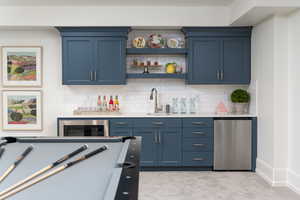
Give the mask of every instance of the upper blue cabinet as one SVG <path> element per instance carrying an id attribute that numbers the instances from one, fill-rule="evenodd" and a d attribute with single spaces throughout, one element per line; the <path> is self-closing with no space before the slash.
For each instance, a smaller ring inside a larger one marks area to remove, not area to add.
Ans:
<path id="1" fill-rule="evenodd" d="M 126 44 L 129 28 L 125 27 L 111 27 L 113 28 L 105 27 L 56 27 L 61 32 L 62 40 L 62 64 L 63 70 L 62 79 L 64 85 L 115 85 L 126 84 Z"/>
<path id="2" fill-rule="evenodd" d="M 188 65 L 187 70 L 187 84 L 249 84 L 251 79 L 251 27 L 214 27 L 193 28 L 187 27 L 182 29 L 186 36 L 188 52 L 187 61 Z"/>

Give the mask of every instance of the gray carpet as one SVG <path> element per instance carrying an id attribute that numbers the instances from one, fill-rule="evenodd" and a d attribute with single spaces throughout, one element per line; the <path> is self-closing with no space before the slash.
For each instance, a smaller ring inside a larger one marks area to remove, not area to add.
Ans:
<path id="1" fill-rule="evenodd" d="M 264 181 L 264 180 L 254 173 L 244 172 L 142 172 L 140 176 L 140 196 L 139 200 L 300 200 L 300 196 L 287 188 L 279 187 L 272 187 Z"/>

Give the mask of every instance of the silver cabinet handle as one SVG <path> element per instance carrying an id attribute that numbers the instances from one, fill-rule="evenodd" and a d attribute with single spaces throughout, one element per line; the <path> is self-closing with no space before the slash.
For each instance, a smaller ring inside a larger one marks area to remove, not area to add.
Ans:
<path id="1" fill-rule="evenodd" d="M 158 133 L 158 142 L 160 145 L 161 141 L 161 136 L 159 131 Z"/>
<path id="2" fill-rule="evenodd" d="M 220 75 L 220 79 L 223 80 L 224 76 L 224 73 L 222 68 Z"/>
<path id="3" fill-rule="evenodd" d="M 97 71 L 94 71 L 94 80 L 97 80 Z"/>
<path id="4" fill-rule="evenodd" d="M 127 125 L 127 123 L 125 122 L 117 122 L 114 124 L 119 125 Z"/>
<path id="5" fill-rule="evenodd" d="M 157 143 L 158 143 L 158 135 L 155 131 L 154 138 L 154 142 Z"/>
<path id="6" fill-rule="evenodd" d="M 200 135 L 205 135 L 205 132 L 192 132 L 193 134 Z"/>
<path id="7" fill-rule="evenodd" d="M 202 147 L 206 145 L 207 144 L 192 144 L 193 146 L 198 147 Z"/>
<path id="8" fill-rule="evenodd" d="M 220 80 L 220 71 L 218 70 L 216 70 L 216 75 L 218 80 Z"/>
<path id="9" fill-rule="evenodd" d="M 202 158 L 193 158 L 193 161 L 204 161 L 206 159 Z"/>
<path id="10" fill-rule="evenodd" d="M 93 71 L 90 71 L 90 80 L 93 81 Z"/>
<path id="11" fill-rule="evenodd" d="M 204 122 L 192 122 L 192 125 L 206 125 L 206 123 Z"/>
<path id="12" fill-rule="evenodd" d="M 153 125 L 163 125 L 165 123 L 161 122 L 152 122 Z"/>

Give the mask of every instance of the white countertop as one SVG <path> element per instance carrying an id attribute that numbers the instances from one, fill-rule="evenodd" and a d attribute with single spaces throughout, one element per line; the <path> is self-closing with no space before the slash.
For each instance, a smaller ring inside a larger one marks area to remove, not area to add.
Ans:
<path id="1" fill-rule="evenodd" d="M 188 114 L 170 114 L 168 115 L 164 113 L 154 114 L 133 113 L 125 113 L 111 114 L 107 113 L 109 114 L 95 115 L 61 115 L 57 117 L 62 118 L 176 118 L 195 117 L 257 117 L 257 115 L 255 114 L 224 114 L 208 113 Z"/>

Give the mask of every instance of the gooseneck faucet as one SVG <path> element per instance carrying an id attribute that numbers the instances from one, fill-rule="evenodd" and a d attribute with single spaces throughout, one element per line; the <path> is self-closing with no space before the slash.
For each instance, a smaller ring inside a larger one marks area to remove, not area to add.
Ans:
<path id="1" fill-rule="evenodd" d="M 156 88 L 152 88 L 150 96 L 150 100 L 153 100 L 154 98 L 154 113 L 158 113 L 160 110 L 158 107 L 158 92 Z M 155 96 L 154 94 L 155 92 Z"/>

